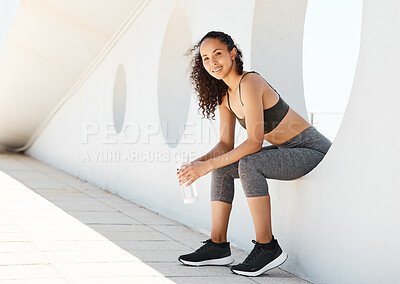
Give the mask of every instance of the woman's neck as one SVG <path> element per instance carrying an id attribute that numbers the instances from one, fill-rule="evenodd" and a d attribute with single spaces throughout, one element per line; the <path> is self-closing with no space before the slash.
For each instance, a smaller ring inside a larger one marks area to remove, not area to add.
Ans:
<path id="1" fill-rule="evenodd" d="M 242 74 L 242 75 L 239 75 L 237 71 L 238 70 L 231 70 L 234 72 L 230 72 L 223 80 L 228 86 L 229 87 L 228 91 L 233 92 L 234 92 L 237 90 L 241 77 L 242 77 L 245 72 L 244 70 Z"/>

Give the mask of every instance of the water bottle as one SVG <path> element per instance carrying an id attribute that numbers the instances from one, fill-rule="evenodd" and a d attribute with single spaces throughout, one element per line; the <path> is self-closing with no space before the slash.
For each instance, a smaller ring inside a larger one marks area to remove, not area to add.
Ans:
<path id="1" fill-rule="evenodd" d="M 193 203 L 198 201 L 197 191 L 196 188 L 195 183 L 193 183 L 189 186 L 187 186 L 184 184 L 181 185 L 181 189 L 183 196 L 183 200 L 185 204 L 188 204 Z M 186 165 L 190 164 L 189 160 L 181 157 L 177 165 L 177 172 L 179 172 L 181 168 L 182 168 Z M 191 181 L 187 181 L 186 183 L 190 182 Z"/>

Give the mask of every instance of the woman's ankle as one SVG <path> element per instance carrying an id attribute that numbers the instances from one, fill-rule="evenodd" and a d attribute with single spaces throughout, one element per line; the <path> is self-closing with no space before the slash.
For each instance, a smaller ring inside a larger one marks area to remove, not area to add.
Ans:
<path id="1" fill-rule="evenodd" d="M 272 234 L 264 234 L 261 236 L 256 236 L 256 241 L 261 244 L 266 244 L 271 242 L 274 238 Z"/>
<path id="2" fill-rule="evenodd" d="M 211 236 L 211 238 L 212 242 L 220 244 L 226 242 L 227 242 L 227 238 L 222 236 Z"/>

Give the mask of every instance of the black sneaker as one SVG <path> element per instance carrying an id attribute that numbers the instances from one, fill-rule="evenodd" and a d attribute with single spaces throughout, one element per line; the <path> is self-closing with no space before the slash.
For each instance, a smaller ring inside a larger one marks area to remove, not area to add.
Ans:
<path id="1" fill-rule="evenodd" d="M 220 244 L 212 242 L 211 238 L 209 240 L 202 242 L 205 244 L 194 252 L 186 255 L 181 255 L 178 259 L 180 262 L 186 265 L 196 266 L 211 265 L 226 265 L 231 264 L 234 260 L 231 255 L 230 246 L 229 242 L 225 242 Z"/>
<path id="2" fill-rule="evenodd" d="M 237 274 L 248 276 L 257 276 L 267 271 L 280 265 L 285 262 L 287 258 L 287 253 L 283 252 L 278 243 L 276 239 L 273 238 L 273 240 L 271 244 L 272 248 L 270 247 L 268 248 L 264 245 L 252 240 L 255 245 L 253 249 L 246 259 L 241 264 L 235 265 L 231 267 L 231 271 Z"/>

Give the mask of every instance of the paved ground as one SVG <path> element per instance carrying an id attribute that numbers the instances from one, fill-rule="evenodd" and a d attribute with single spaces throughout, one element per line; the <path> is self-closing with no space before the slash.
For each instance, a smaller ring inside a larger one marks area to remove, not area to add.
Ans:
<path id="1" fill-rule="evenodd" d="M 177 257 L 199 247 L 208 237 L 124 199 L 24 155 L 4 153 L 0 155 L 0 283 L 97 283 L 230 283 L 308 283 L 278 268 L 255 278 L 249 278 L 232 274 L 228 267 L 187 267 L 177 262 Z M 245 258 L 246 253 L 233 248 L 233 255 L 239 262 Z"/>

